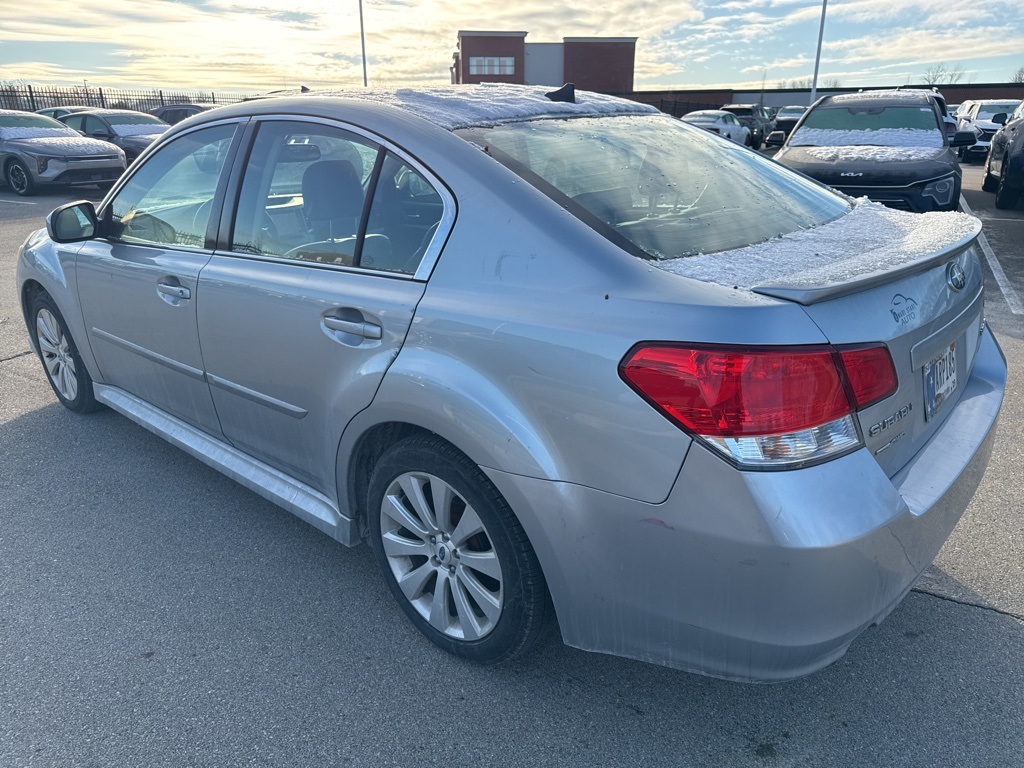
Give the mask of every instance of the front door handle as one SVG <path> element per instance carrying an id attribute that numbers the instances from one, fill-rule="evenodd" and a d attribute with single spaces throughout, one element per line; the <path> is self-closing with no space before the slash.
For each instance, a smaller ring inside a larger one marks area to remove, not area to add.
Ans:
<path id="1" fill-rule="evenodd" d="M 191 292 L 187 287 L 176 284 L 161 281 L 157 283 L 157 289 L 159 293 L 178 299 L 187 300 L 191 298 Z"/>
<path id="2" fill-rule="evenodd" d="M 330 329 L 361 336 L 367 339 L 378 340 L 382 338 L 382 327 L 373 323 L 349 321 L 333 317 L 325 317 L 324 322 L 325 326 Z"/>

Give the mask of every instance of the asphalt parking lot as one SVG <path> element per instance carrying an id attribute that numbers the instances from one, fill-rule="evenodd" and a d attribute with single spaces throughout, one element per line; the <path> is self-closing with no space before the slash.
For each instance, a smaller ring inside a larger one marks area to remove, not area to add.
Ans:
<path id="1" fill-rule="evenodd" d="M 767 686 L 734 684 L 549 643 L 518 665 L 479 669 L 436 650 L 411 627 L 381 581 L 366 547 L 349 550 L 111 411 L 80 418 L 59 407 L 29 349 L 14 287 L 16 249 L 52 207 L 67 200 L 101 195 L 79 190 L 23 199 L 0 187 L 0 766 L 440 766 L 1012 766 L 1024 755 L 1024 383 L 1024 209 L 996 211 L 991 194 L 982 193 L 980 166 L 965 167 L 964 200 L 985 225 L 987 316 L 1010 362 L 1010 380 L 994 454 L 986 478 L 958 527 L 914 591 L 881 625 L 867 631 L 841 660 L 797 682 Z"/>

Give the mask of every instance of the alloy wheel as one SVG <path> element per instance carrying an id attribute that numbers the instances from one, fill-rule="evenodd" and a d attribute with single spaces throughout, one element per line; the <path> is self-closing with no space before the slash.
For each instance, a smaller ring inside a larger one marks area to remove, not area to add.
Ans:
<path id="1" fill-rule="evenodd" d="M 504 587 L 502 567 L 488 531 L 477 513 L 458 492 L 442 479 L 424 472 L 406 472 L 395 478 L 388 487 L 381 502 L 380 517 L 381 545 L 389 567 L 402 593 L 419 615 L 438 631 L 455 640 L 472 641 L 481 639 L 491 633 L 500 619 L 504 605 Z"/>
<path id="2" fill-rule="evenodd" d="M 78 394 L 78 383 L 74 359 L 68 339 L 61 328 L 61 324 L 50 310 L 44 307 L 39 309 L 36 319 L 37 340 L 45 369 L 58 393 L 68 401 L 74 401 Z"/>

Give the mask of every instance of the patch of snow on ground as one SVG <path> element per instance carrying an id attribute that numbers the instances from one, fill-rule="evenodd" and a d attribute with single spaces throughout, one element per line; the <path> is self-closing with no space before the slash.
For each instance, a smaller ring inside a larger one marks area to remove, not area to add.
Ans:
<path id="1" fill-rule="evenodd" d="M 852 146 L 913 147 L 924 147 L 939 148 L 943 147 L 943 136 L 940 130 L 899 128 L 888 128 L 876 130 L 854 130 L 820 129 L 802 127 L 794 133 L 789 142 L 789 146 L 808 146 L 829 147 Z"/>
<path id="2" fill-rule="evenodd" d="M 740 249 L 651 263 L 669 272 L 707 282 L 749 290 L 757 286 L 784 285 L 811 288 L 845 283 L 924 258 L 941 249 L 962 242 L 978 233 L 981 226 L 977 218 L 956 212 L 935 212 L 920 214 L 895 210 L 861 197 L 849 213 L 831 222 Z"/>
<path id="3" fill-rule="evenodd" d="M 525 119 L 635 114 L 661 114 L 659 110 L 648 105 L 602 94 L 576 90 L 577 103 L 551 102 L 544 94 L 555 89 L 545 86 L 525 86 L 502 84 L 482 84 L 410 89 L 409 88 L 325 90 L 310 91 L 308 95 L 349 98 L 397 107 L 413 113 L 449 130 L 478 126 L 486 126 Z"/>
<path id="4" fill-rule="evenodd" d="M 920 147 L 860 146 L 847 146 L 843 147 L 811 147 L 806 150 L 807 155 L 815 159 L 827 162 L 838 162 L 842 163 L 862 161 L 885 162 L 904 162 L 934 159 L 944 152 L 944 148 Z"/>

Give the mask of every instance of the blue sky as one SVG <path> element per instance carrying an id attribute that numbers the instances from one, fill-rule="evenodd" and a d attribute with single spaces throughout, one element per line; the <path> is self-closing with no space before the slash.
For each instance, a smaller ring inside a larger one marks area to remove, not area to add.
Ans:
<path id="1" fill-rule="evenodd" d="M 34 0 L 19 7 L 7 0 L 0 10 L 0 80 L 62 85 L 87 83 L 115 87 L 183 87 L 220 91 L 253 92 L 295 86 L 361 85 L 358 0 L 256 0 L 253 6 L 238 0 L 104 0 L 100 3 L 72 4 L 64 0 Z M 753 88 L 811 76 L 821 10 L 821 0 L 728 0 L 724 2 L 629 0 L 582 1 L 520 0 L 514 3 L 473 0 L 363 0 L 370 85 L 446 84 L 458 30 L 528 30 L 527 42 L 550 42 L 577 36 L 637 36 L 636 87 L 640 89 L 722 87 Z M 820 79 L 832 79 L 847 87 L 915 83 L 934 65 L 963 68 L 962 82 L 1006 82 L 1024 63 L 1024 18 L 1020 0 L 831 0 L 828 5 Z"/>

